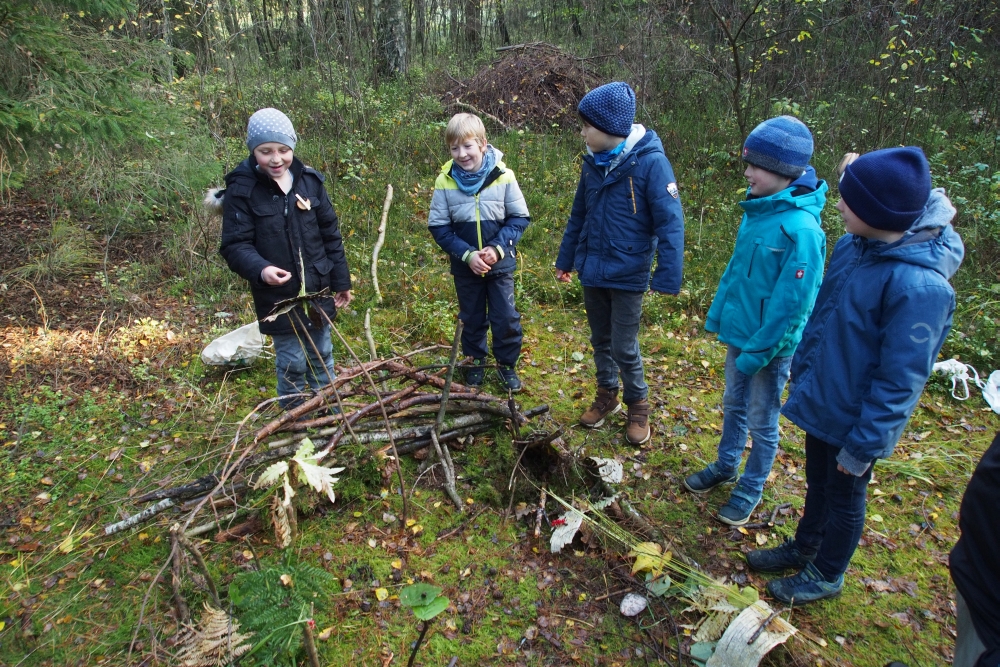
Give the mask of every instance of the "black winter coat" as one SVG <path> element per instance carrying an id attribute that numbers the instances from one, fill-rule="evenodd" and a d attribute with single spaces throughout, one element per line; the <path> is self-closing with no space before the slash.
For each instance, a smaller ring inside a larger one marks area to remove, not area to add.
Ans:
<path id="1" fill-rule="evenodd" d="M 294 158 L 290 170 L 293 176 L 293 187 L 286 196 L 270 177 L 257 171 L 255 159 L 252 155 L 226 176 L 226 189 L 223 205 L 223 221 L 220 251 L 231 269 L 249 282 L 261 332 L 267 334 L 293 333 L 292 316 L 297 326 L 313 327 L 300 306 L 270 322 L 263 322 L 278 301 L 298 295 L 303 278 L 300 269 L 300 252 L 305 271 L 306 293 L 315 293 L 328 287 L 331 297 L 311 301 L 310 307 L 319 306 L 333 319 L 337 311 L 331 294 L 351 289 L 351 281 L 336 213 L 323 184 L 325 179 L 321 174 Z M 282 285 L 272 286 L 262 281 L 260 272 L 270 264 L 293 273 L 293 277 Z M 310 203 L 310 210 L 304 210 L 297 205 L 296 193 Z"/>

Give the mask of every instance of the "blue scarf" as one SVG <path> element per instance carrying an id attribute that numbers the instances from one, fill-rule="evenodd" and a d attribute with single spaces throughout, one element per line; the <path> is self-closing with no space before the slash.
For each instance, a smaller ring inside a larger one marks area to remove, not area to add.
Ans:
<path id="1" fill-rule="evenodd" d="M 615 158 L 623 152 L 626 144 L 626 140 L 624 140 L 613 149 L 606 151 L 592 152 L 596 166 L 607 167 L 613 162 Z"/>
<path id="2" fill-rule="evenodd" d="M 474 195 L 481 189 L 482 185 L 487 177 L 496 165 L 496 156 L 492 146 L 487 146 L 480 169 L 475 172 L 466 171 L 453 162 L 450 173 L 460 191 L 467 195 Z"/>

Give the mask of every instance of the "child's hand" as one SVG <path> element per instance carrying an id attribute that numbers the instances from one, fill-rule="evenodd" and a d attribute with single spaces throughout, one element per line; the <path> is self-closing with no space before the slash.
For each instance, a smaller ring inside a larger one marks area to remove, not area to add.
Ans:
<path id="1" fill-rule="evenodd" d="M 272 265 L 262 269 L 261 276 L 262 281 L 269 285 L 275 286 L 285 284 L 292 276 L 291 272 Z"/>
<path id="2" fill-rule="evenodd" d="M 353 295 L 351 290 L 346 290 L 335 293 L 334 298 L 334 304 L 338 309 L 347 306 L 353 299 Z"/>
<path id="3" fill-rule="evenodd" d="M 481 251 L 470 254 L 468 261 L 468 265 L 471 271 L 481 276 L 486 274 L 491 269 L 490 265 L 485 262 L 482 257 Z"/>
<path id="4" fill-rule="evenodd" d="M 568 272 L 557 268 L 556 271 L 556 277 L 557 281 L 567 283 L 571 282 L 572 272 Z"/>
<path id="5" fill-rule="evenodd" d="M 490 246 L 480 251 L 480 254 L 483 260 L 487 265 L 491 266 L 499 260 L 499 256 L 495 248 Z"/>

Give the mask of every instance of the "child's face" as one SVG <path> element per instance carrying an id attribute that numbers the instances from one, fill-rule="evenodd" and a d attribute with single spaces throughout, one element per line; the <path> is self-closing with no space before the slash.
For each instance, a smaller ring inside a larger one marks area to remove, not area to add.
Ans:
<path id="1" fill-rule="evenodd" d="M 591 151 L 595 153 L 612 150 L 622 142 L 625 138 L 610 135 L 596 128 L 585 121 L 581 121 L 581 135 L 584 139 L 586 144 Z"/>
<path id="2" fill-rule="evenodd" d="M 791 183 L 792 179 L 775 173 L 754 165 L 748 163 L 744 175 L 748 182 L 751 195 L 758 197 L 764 197 L 776 194 L 788 187 Z"/>
<path id="3" fill-rule="evenodd" d="M 283 144 L 276 142 L 266 142 L 258 146 L 252 151 L 260 169 L 274 180 L 279 180 L 287 173 L 293 159 L 293 149 Z"/>
<path id="4" fill-rule="evenodd" d="M 481 168 L 487 143 L 485 139 L 479 139 L 473 136 L 469 136 L 451 144 L 450 147 L 450 152 L 455 164 L 465 171 L 472 172 L 478 171 Z"/>
<path id="5" fill-rule="evenodd" d="M 859 218 L 849 207 L 842 198 L 837 203 L 835 207 L 841 215 L 845 225 L 845 230 L 849 233 L 868 238 L 874 238 L 877 236 L 871 232 L 878 232 Z"/>

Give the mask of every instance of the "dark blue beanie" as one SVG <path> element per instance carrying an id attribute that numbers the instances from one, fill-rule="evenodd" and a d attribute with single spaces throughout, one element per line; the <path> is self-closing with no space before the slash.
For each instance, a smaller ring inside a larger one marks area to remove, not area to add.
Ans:
<path id="1" fill-rule="evenodd" d="M 626 137 L 630 134 L 636 111 L 636 96 L 631 87 L 625 82 L 612 82 L 594 89 L 585 95 L 578 105 L 578 113 L 589 124 L 607 134 L 618 137 Z"/>
<path id="2" fill-rule="evenodd" d="M 793 116 L 784 115 L 764 121 L 752 130 L 745 142 L 742 155 L 744 161 L 774 173 L 793 179 L 797 178 L 805 172 L 813 153 L 813 139 L 810 131 L 806 125 Z"/>
<path id="3" fill-rule="evenodd" d="M 931 191 L 931 179 L 929 165 L 921 148 L 907 147 L 884 149 L 862 155 L 846 168 L 841 178 L 839 186 L 841 197 L 854 214 L 869 226 L 881 230 L 901 232 L 907 230 L 924 211 Z"/>

